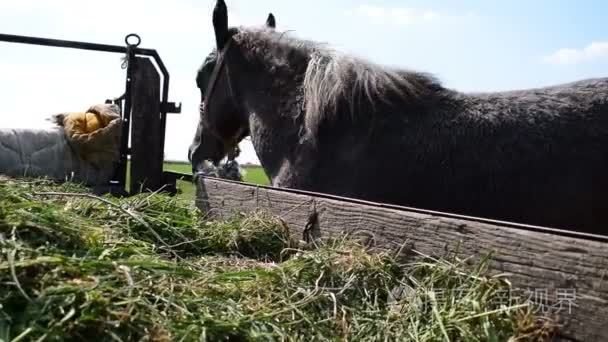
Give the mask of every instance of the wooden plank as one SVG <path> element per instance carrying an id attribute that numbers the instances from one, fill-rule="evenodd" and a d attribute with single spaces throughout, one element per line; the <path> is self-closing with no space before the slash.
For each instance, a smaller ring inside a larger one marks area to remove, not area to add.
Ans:
<path id="1" fill-rule="evenodd" d="M 133 77 L 132 105 L 131 118 L 131 181 L 130 192 L 133 194 L 148 190 L 155 191 L 161 187 L 163 182 L 162 177 L 164 152 L 161 148 L 161 127 L 160 106 L 161 100 L 160 77 L 153 63 L 147 58 L 136 57 L 134 60 L 135 64 L 135 71 Z"/>
<path id="2" fill-rule="evenodd" d="M 549 291 L 549 305 L 555 304 L 555 291 L 574 290 L 574 305 L 570 311 L 565 307 L 560 314 L 561 332 L 560 339 L 578 341 L 608 341 L 608 277 L 608 238 L 595 240 L 578 237 L 557 235 L 547 231 L 535 231 L 489 223 L 451 217 L 437 213 L 418 212 L 388 208 L 372 203 L 359 203 L 265 187 L 261 187 L 211 178 L 199 177 L 196 181 L 197 188 L 196 201 L 198 207 L 216 217 L 261 209 L 265 209 L 283 218 L 297 238 L 303 239 L 304 228 L 316 212 L 318 218 L 313 230 L 313 236 L 325 238 L 348 232 L 356 234 L 368 234 L 380 248 L 397 249 L 405 243 L 413 249 L 430 256 L 441 257 L 458 250 L 457 254 L 462 258 L 472 257 L 473 262 L 489 252 L 493 253 L 490 269 L 491 273 L 510 273 L 509 278 L 515 289 L 534 291 Z"/>

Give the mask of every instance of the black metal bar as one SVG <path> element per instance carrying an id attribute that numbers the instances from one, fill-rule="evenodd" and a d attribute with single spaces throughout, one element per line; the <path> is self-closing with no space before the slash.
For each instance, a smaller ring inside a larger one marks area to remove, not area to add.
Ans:
<path id="1" fill-rule="evenodd" d="M 127 68 L 126 69 L 125 92 L 123 116 L 122 134 L 119 164 L 119 178 L 118 180 L 121 186 L 126 189 L 126 178 L 129 149 L 129 141 L 131 125 L 131 121 L 132 83 L 132 78 L 134 65 L 134 48 L 127 48 L 126 57 Z"/>
<path id="2" fill-rule="evenodd" d="M 176 178 L 176 179 L 180 179 L 189 182 L 194 182 L 194 175 L 192 174 L 187 174 L 179 172 L 171 171 L 164 171 L 163 173 L 167 175 L 169 175 Z"/>
<path id="3" fill-rule="evenodd" d="M 157 59 L 155 58 L 163 76 L 163 84 L 161 106 L 160 135 L 160 150 L 164 156 L 165 137 L 166 127 L 167 104 L 168 100 L 169 75 L 169 74 L 164 64 L 160 58 Z"/>
<path id="4" fill-rule="evenodd" d="M 59 47 L 86 50 L 107 52 L 124 54 L 128 51 L 126 46 L 111 45 L 74 41 L 44 38 L 4 34 L 0 34 L 0 41 L 14 43 L 18 43 L 35 45 Z M 151 56 L 155 56 L 155 59 L 159 59 L 158 55 L 155 50 L 151 49 L 136 48 L 134 50 L 135 54 Z"/>
<path id="5" fill-rule="evenodd" d="M 115 193 L 116 187 L 121 187 L 120 193 L 126 193 L 125 185 L 126 181 L 126 155 L 128 155 L 128 150 L 125 150 L 124 146 L 125 144 L 122 139 L 121 143 L 121 147 L 119 156 L 119 160 L 115 163 L 113 175 L 110 181 L 110 185 L 111 191 L 109 192 Z M 124 104 L 127 94 L 126 89 L 124 94 L 117 98 L 113 99 L 106 100 L 106 104 L 116 104 L 120 109 L 121 114 L 121 118 L 124 122 L 125 115 Z M 126 132 L 126 139 L 128 142 L 128 130 L 124 129 L 124 123 L 123 125 L 122 136 L 124 137 Z"/>

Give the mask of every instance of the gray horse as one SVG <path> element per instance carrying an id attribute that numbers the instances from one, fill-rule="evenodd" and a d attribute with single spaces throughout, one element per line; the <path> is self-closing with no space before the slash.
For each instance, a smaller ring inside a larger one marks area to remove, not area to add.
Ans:
<path id="1" fill-rule="evenodd" d="M 551 87 L 506 92 L 469 94 L 445 88 L 429 74 L 385 67 L 336 51 L 322 44 L 295 38 L 275 29 L 275 17 L 270 14 L 265 25 L 258 27 L 229 27 L 226 4 L 219 0 L 212 15 L 217 47 L 207 58 L 198 73 L 197 82 L 202 98 L 198 130 L 188 153 L 195 172 L 202 160 L 219 161 L 245 137 L 250 136 L 261 164 L 275 186 L 319 192 L 354 198 L 466 215 L 596 233 L 608 233 L 608 78 L 590 79 Z"/>

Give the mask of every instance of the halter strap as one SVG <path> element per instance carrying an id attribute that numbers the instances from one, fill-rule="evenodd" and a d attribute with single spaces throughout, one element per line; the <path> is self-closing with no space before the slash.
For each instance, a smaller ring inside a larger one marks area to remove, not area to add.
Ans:
<path id="1" fill-rule="evenodd" d="M 217 82 L 217 80 L 225 64 L 225 56 L 231 45 L 233 39 L 229 38 L 227 42 L 223 49 L 222 49 L 218 55 L 218 59 L 213 71 L 210 79 L 209 84 L 206 90 L 203 101 L 205 107 L 209 108 L 208 107 L 209 100 L 212 94 Z M 232 89 L 230 89 L 230 90 L 232 94 Z"/>

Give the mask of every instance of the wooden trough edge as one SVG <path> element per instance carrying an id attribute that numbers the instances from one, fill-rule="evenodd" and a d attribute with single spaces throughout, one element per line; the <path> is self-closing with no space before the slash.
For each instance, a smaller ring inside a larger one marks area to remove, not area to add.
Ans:
<path id="1" fill-rule="evenodd" d="M 486 218 L 470 216 L 445 212 L 434 211 L 430 210 L 384 203 L 367 201 L 359 199 L 344 197 L 328 194 L 288 188 L 279 188 L 271 186 L 261 185 L 236 181 L 214 177 L 204 176 L 195 176 L 188 174 L 166 171 L 177 179 L 194 182 L 197 177 L 203 177 L 210 180 L 214 180 L 222 182 L 235 184 L 262 189 L 275 190 L 287 193 L 306 195 L 318 198 L 332 199 L 355 204 L 362 204 L 374 207 L 386 208 L 419 213 L 433 215 L 447 218 L 451 218 L 503 226 L 553 234 L 603 242 L 608 242 L 608 235 L 601 235 L 582 232 L 571 230 L 566 230 L 555 228 L 525 224 L 514 222 L 495 220 Z"/>
<path id="2" fill-rule="evenodd" d="M 285 221 L 296 238 L 304 239 L 304 232 L 323 238 L 340 235 L 344 233 L 369 235 L 377 247 L 384 249 L 408 248 L 433 257 L 442 257 L 454 254 L 473 263 L 492 252 L 489 270 L 492 274 L 507 274 L 514 289 L 535 303 L 539 310 L 560 307 L 557 316 L 561 325 L 557 340 L 578 341 L 608 341 L 608 282 L 606 278 L 608 271 L 608 237 L 519 224 L 382 204 L 296 190 L 268 187 L 200 176 L 195 178 L 196 188 L 196 205 L 213 217 L 229 216 L 239 212 L 249 212 L 262 209 L 280 217 Z"/>

